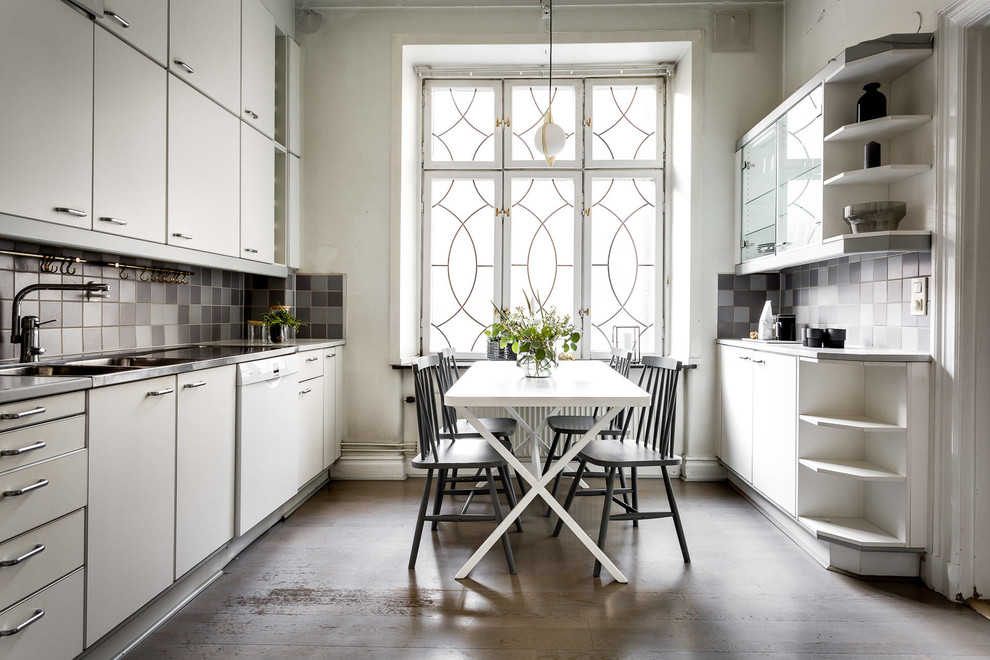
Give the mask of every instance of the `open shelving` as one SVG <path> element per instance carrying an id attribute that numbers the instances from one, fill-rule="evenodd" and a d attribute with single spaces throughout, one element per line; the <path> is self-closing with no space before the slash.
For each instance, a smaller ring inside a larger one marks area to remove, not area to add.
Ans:
<path id="1" fill-rule="evenodd" d="M 886 141 L 904 134 L 931 121 L 931 115 L 891 115 L 885 117 L 844 125 L 832 132 L 824 138 L 824 142 L 851 142 Z"/>
<path id="2" fill-rule="evenodd" d="M 832 541 L 860 546 L 866 548 L 904 548 L 904 541 L 864 518 L 844 517 L 829 517 L 808 516 L 799 517 L 799 521 L 811 530 L 819 540 Z"/>
<path id="3" fill-rule="evenodd" d="M 905 476 L 878 466 L 866 460 L 856 459 L 816 460 L 808 459 L 799 459 L 799 464 L 816 472 L 848 477 L 864 481 L 882 481 L 901 482 L 905 481 Z"/>
<path id="4" fill-rule="evenodd" d="M 866 432 L 898 432 L 906 430 L 904 426 L 890 423 L 860 415 L 840 416 L 800 415 L 800 420 L 817 426 L 835 428 L 840 428 L 860 430 Z"/>
<path id="5" fill-rule="evenodd" d="M 852 170 L 839 173 L 825 180 L 824 186 L 877 185 L 886 186 L 908 179 L 931 169 L 931 164 L 893 164 L 866 169 Z"/>

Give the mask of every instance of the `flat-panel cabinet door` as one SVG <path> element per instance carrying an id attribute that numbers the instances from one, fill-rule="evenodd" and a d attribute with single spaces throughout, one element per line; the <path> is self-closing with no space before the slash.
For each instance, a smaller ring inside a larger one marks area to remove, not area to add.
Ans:
<path id="1" fill-rule="evenodd" d="M 89 486 L 86 569 L 87 573 L 87 645 L 92 644 L 173 583 L 175 504 L 175 461 L 176 377 L 168 376 L 160 378 L 89 390 Z"/>
<path id="2" fill-rule="evenodd" d="M 93 23 L 62 2 L 31 0 L 4 0 L 0 5 L 0 212 L 87 229 L 91 228 L 93 86 Z"/>
<path id="3" fill-rule="evenodd" d="M 166 215 L 167 75 L 165 71 L 106 31 L 97 29 L 95 49 L 95 89 L 93 203 L 94 213 L 93 228 L 99 231 L 161 243 L 166 240 Z"/>
<path id="4" fill-rule="evenodd" d="M 797 459 L 796 449 L 797 401 L 797 357 L 755 352 L 752 360 L 753 470 L 753 485 L 770 499 L 792 515 L 796 514 L 796 481 Z"/>
<path id="5" fill-rule="evenodd" d="M 324 378 L 320 376 L 299 383 L 299 475 L 298 486 L 302 487 L 317 475 L 324 467 L 323 451 L 324 447 L 323 435 L 324 421 Z"/>
<path id="6" fill-rule="evenodd" d="M 328 467 L 333 464 L 340 455 L 340 443 L 337 431 L 337 400 L 338 396 L 337 385 L 337 371 L 339 358 L 336 353 L 338 349 L 330 349 L 325 352 L 324 367 L 324 401 L 323 424 L 323 451 L 324 467 Z"/>
<path id="7" fill-rule="evenodd" d="M 269 137 L 274 139 L 275 127 L 275 20 L 260 0 L 243 0 L 242 16 L 241 87 L 241 117 Z"/>
<path id="8" fill-rule="evenodd" d="M 275 236 L 275 154 L 273 141 L 246 124 L 241 123 L 241 180 L 240 257 L 268 263 L 274 262 Z"/>
<path id="9" fill-rule="evenodd" d="M 170 53 L 169 70 L 235 114 L 240 114 L 241 0 L 169 0 L 169 39 Z"/>
<path id="10" fill-rule="evenodd" d="M 177 374 L 176 470 L 176 504 L 175 579 L 180 577 L 232 538 L 234 533 L 236 366 L 230 366 Z"/>
<path id="11" fill-rule="evenodd" d="M 301 155 L 301 105 L 302 101 L 301 94 L 301 49 L 295 41 L 288 39 L 287 80 L 287 148 L 290 153 L 298 156 Z"/>
<path id="12" fill-rule="evenodd" d="M 240 121 L 176 77 L 169 76 L 168 193 L 168 244 L 182 247 L 239 257 L 240 193 Z"/>
<path id="13" fill-rule="evenodd" d="M 168 2 L 161 0 L 104 0 L 105 18 L 100 23 L 107 29 L 163 66 L 167 66 L 168 32 Z"/>
<path id="14" fill-rule="evenodd" d="M 721 420 L 722 424 L 721 448 L 719 456 L 726 465 L 748 482 L 752 482 L 753 474 L 753 456 L 752 359 L 753 351 L 720 345 Z"/>

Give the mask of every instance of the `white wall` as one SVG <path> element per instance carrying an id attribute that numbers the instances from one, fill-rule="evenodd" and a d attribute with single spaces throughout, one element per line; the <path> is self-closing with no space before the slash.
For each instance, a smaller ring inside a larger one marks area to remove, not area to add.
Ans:
<path id="1" fill-rule="evenodd" d="M 480 42 L 494 35 L 521 35 L 543 39 L 537 8 L 324 10 L 324 27 L 314 35 L 299 35 L 304 54 L 304 108 L 303 271 L 348 273 L 345 379 L 350 418 L 347 441 L 368 443 L 401 442 L 401 375 L 387 364 L 389 334 L 389 254 L 391 150 L 399 147 L 391 131 L 393 35 L 411 35 L 423 43 L 435 34 L 440 40 L 477 33 Z M 761 3 L 747 6 L 753 13 L 754 51 L 743 53 L 713 53 L 710 44 L 716 6 L 568 7 L 555 11 L 555 30 L 568 33 L 643 30 L 695 31 L 701 34 L 691 65 L 699 110 L 692 112 L 690 246 L 673 245 L 673 249 L 691 249 L 690 272 L 673 274 L 690 282 L 689 304 L 668 323 L 684 336 L 679 342 L 701 366 L 688 376 L 689 406 L 685 417 L 690 455 L 713 458 L 718 434 L 714 350 L 717 272 L 729 272 L 733 265 L 732 191 L 734 178 L 732 165 L 735 140 L 781 101 L 780 74 L 782 20 L 780 6 Z"/>
<path id="2" fill-rule="evenodd" d="M 784 95 L 789 95 L 818 71 L 833 57 L 847 47 L 863 41 L 895 33 L 935 32 L 938 11 L 951 4 L 951 0 L 784 0 L 785 29 L 784 40 Z"/>

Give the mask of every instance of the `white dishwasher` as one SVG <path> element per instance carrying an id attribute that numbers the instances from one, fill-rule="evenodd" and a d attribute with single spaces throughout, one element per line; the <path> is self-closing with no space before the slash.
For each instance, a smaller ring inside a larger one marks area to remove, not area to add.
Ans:
<path id="1" fill-rule="evenodd" d="M 299 363 L 296 354 L 242 363 L 238 365 L 237 388 L 237 434 L 235 534 L 239 536 L 247 532 L 297 493 L 298 461 L 298 379 Z"/>

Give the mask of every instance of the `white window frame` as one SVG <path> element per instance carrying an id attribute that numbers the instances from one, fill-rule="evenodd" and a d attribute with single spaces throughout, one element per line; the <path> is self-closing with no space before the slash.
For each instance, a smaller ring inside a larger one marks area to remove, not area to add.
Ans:
<path id="1" fill-rule="evenodd" d="M 432 333 L 431 300 L 432 262 L 430 258 L 432 216 L 432 182 L 437 179 L 491 179 L 495 181 L 495 197 L 502 201 L 496 223 L 494 290 L 490 299 L 503 308 L 508 308 L 511 298 L 511 247 L 512 213 L 505 214 L 504 210 L 511 207 L 511 181 L 515 178 L 571 178 L 575 186 L 574 282 L 575 316 L 573 321 L 584 337 L 591 337 L 591 315 L 580 313 L 591 308 L 591 179 L 605 177 L 654 179 L 656 192 L 655 282 L 654 352 L 662 355 L 664 343 L 664 236 L 667 231 L 664 194 L 665 125 L 667 80 L 660 76 L 647 78 L 591 78 L 554 81 L 554 85 L 584 86 L 584 91 L 576 94 L 575 125 L 583 128 L 576 146 L 577 161 L 557 161 L 552 169 L 540 161 L 513 161 L 510 157 L 511 136 L 506 138 L 503 116 L 511 122 L 511 90 L 518 86 L 534 86 L 542 81 L 538 79 L 453 80 L 445 79 L 425 80 L 423 88 L 422 229 L 421 257 L 422 271 L 420 337 L 421 353 L 436 352 L 429 346 Z M 593 137 L 592 87 L 612 82 L 622 84 L 656 84 L 658 114 L 655 158 L 647 160 L 592 160 L 591 141 Z M 450 87 L 460 84 L 494 88 L 496 102 L 495 161 L 433 161 L 431 157 L 432 132 L 430 127 L 432 90 L 435 86 Z M 591 341 L 581 341 L 578 358 L 608 358 L 608 351 L 591 351 Z M 457 352 L 458 358 L 485 359 L 484 351 Z"/>
<path id="2" fill-rule="evenodd" d="M 581 135 L 584 114 L 584 105 L 583 80 L 577 81 L 568 79 L 554 80 L 554 87 L 558 89 L 568 87 L 575 90 L 575 101 L 573 122 L 575 129 L 575 158 L 571 160 L 557 159 L 553 168 L 548 167 L 544 159 L 531 160 L 516 160 L 511 157 L 513 137 L 512 128 L 516 120 L 512 115 L 512 93 L 514 89 L 522 87 L 541 87 L 545 96 L 549 81 L 537 79 L 522 79 L 504 81 L 503 114 L 509 122 L 503 131 L 504 169 L 533 169 L 556 170 L 572 168 L 578 169 L 582 167 L 584 156 L 583 147 L 584 139 Z"/>

